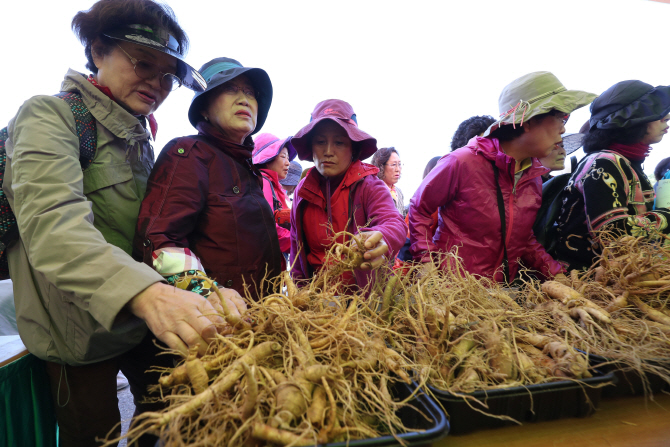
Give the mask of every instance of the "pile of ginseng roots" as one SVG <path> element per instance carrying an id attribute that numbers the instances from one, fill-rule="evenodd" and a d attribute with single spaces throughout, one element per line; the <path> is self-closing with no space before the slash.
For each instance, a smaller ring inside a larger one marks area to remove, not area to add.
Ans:
<path id="1" fill-rule="evenodd" d="M 286 272 L 276 279 L 276 293 L 255 301 L 249 300 L 249 307 L 242 319 L 231 316 L 224 303 L 225 318 L 234 329 L 233 334 L 218 337 L 210 344 L 206 355 L 199 358 L 193 350 L 181 365 L 164 373 L 156 387 L 169 404 L 166 411 L 139 415 L 125 436 L 131 441 L 146 433 L 157 435 L 165 446 L 286 445 L 301 446 L 393 435 L 403 444 L 396 435 L 417 430 L 404 425 L 396 410 L 411 405 L 409 397 L 402 401 L 394 397 L 394 384 L 399 381 L 411 383 L 408 373 L 413 367 L 406 358 L 389 348 L 384 342 L 387 329 L 373 319 L 362 295 L 337 296 L 342 289 L 336 280 L 340 273 L 362 262 L 362 241 L 350 239 L 346 244 L 335 244 L 330 254 L 342 262 L 331 262 L 305 287 L 298 290 Z M 110 445 L 120 439 L 107 439 Z"/>
<path id="2" fill-rule="evenodd" d="M 568 342 L 550 313 L 545 309 L 523 306 L 517 303 L 509 290 L 494 282 L 475 277 L 465 271 L 455 253 L 448 253 L 442 260 L 442 269 L 423 266 L 411 268 L 405 275 L 392 277 L 383 291 L 378 287 L 370 298 L 379 302 L 380 316 L 388 325 L 387 342 L 395 351 L 412 360 L 419 380 L 438 390 L 461 396 L 468 401 L 476 400 L 469 393 L 482 390 L 529 385 L 564 380 L 577 380 L 592 377 L 587 356 L 574 349 Z M 486 404 L 480 401 L 480 406 L 486 408 Z"/>
<path id="3" fill-rule="evenodd" d="M 610 233 L 603 233 L 600 238 L 603 249 L 602 254 L 592 268 L 584 272 L 572 271 L 566 293 L 558 295 L 553 303 L 538 304 L 538 306 L 551 306 L 554 318 L 561 323 L 571 320 L 578 325 L 567 324 L 564 329 L 566 338 L 570 344 L 582 350 L 599 356 L 623 371 L 631 371 L 641 378 L 645 391 L 649 392 L 647 375 L 656 375 L 670 385 L 670 248 L 664 243 L 665 237 L 654 238 L 629 236 L 617 237 Z M 543 296 L 532 283 L 525 291 L 528 302 L 542 303 Z M 542 290 L 549 293 L 557 285 L 547 282 L 542 285 Z"/>
<path id="4" fill-rule="evenodd" d="M 647 243 L 641 238 L 612 238 L 606 242 L 600 263 L 587 272 L 570 275 L 568 283 L 528 281 L 521 289 L 510 289 L 465 272 L 456 253 L 444 254 L 439 264 L 408 267 L 400 273 L 382 269 L 375 272 L 377 280 L 370 290 L 353 293 L 339 282 L 342 273 L 359 267 L 363 261 L 363 242 L 350 234 L 337 234 L 344 241 L 332 244 L 325 267 L 298 290 L 286 273 L 275 281 L 275 293 L 252 302 L 243 319 L 235 318 L 224 308 L 225 318 L 234 329 L 232 335 L 219 336 L 201 359 L 193 351 L 181 366 L 165 372 L 157 387 L 170 406 L 163 412 L 141 414 L 126 435 L 132 440 L 145 433 L 158 434 L 165 445 L 306 445 L 377 437 L 410 431 L 395 413 L 408 402 L 394 399 L 392 392 L 395 381 L 417 382 L 473 402 L 475 391 L 569 380 L 591 387 L 580 380 L 591 377 L 593 370 L 586 353 L 596 354 L 640 373 L 655 373 L 670 382 L 668 371 L 670 325 L 667 302 L 670 285 L 670 252 L 660 244 Z M 484 401 L 476 409 L 487 408 Z"/>

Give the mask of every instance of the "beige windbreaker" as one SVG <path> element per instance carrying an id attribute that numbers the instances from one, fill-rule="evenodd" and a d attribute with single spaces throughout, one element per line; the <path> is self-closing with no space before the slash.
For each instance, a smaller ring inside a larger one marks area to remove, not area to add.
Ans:
<path id="1" fill-rule="evenodd" d="M 74 365 L 93 363 L 119 355 L 139 343 L 147 331 L 146 324 L 123 308 L 131 298 L 152 284 L 164 280 L 152 268 L 131 258 L 132 244 L 138 214 L 154 159 L 148 133 L 138 120 L 88 82 L 85 76 L 70 69 L 65 78 L 60 91 L 78 91 L 96 121 L 97 135 L 97 153 L 91 165 L 82 173 L 79 158 L 79 143 L 73 115 L 67 103 L 53 96 L 36 96 L 25 102 L 8 125 L 9 138 L 6 144 L 8 159 L 3 188 L 17 219 L 21 239 L 8 248 L 8 259 L 14 290 L 18 328 L 22 340 L 30 352 L 45 360 Z"/>

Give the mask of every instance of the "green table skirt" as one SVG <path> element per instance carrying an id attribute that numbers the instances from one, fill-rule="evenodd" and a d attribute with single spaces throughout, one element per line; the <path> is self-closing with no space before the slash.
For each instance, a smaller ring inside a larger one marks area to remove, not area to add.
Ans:
<path id="1" fill-rule="evenodd" d="M 2 410 L 0 416 L 0 446 L 38 446 L 43 447 L 57 446 L 57 425 L 51 397 L 49 383 L 43 361 L 30 354 L 0 368 L 0 394 L 3 398 Z"/>

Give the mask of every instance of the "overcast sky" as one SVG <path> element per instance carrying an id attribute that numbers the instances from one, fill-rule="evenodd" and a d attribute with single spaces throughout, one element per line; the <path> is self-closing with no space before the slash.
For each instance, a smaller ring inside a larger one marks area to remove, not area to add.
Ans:
<path id="1" fill-rule="evenodd" d="M 570 89 L 579 89 L 599 94 L 613 84 L 626 79 L 639 79 L 654 85 L 668 84 L 667 32 L 670 21 L 670 5 L 644 0 L 453 0 L 398 2 L 389 0 L 371 1 L 237 1 L 173 0 L 168 2 L 192 41 L 187 61 L 198 68 L 213 57 L 230 56 L 244 65 L 266 69 L 272 81 L 275 94 L 269 116 L 261 132 L 270 132 L 280 137 L 294 134 L 309 121 L 309 114 L 320 100 L 335 98 L 349 102 L 357 114 L 360 128 L 378 139 L 378 147 L 395 146 L 406 166 L 399 184 L 408 202 L 419 184 L 428 159 L 448 152 L 452 135 L 460 122 L 473 115 L 498 115 L 497 100 L 503 87 L 515 78 L 533 71 L 550 70 Z M 2 7 L 2 103 L 0 121 L 3 126 L 16 112 L 24 100 L 33 95 L 56 93 L 68 67 L 85 73 L 84 50 L 69 27 L 75 12 L 91 7 L 93 1 L 3 1 Z M 156 153 L 172 138 L 193 133 L 186 114 L 193 93 L 183 88 L 171 94 L 156 114 L 159 125 Z M 657 162 L 670 155 L 670 140 L 656 145 L 644 168 L 650 177 Z M 567 125 L 567 132 L 576 132 L 589 117 L 588 106 L 574 113 Z"/>

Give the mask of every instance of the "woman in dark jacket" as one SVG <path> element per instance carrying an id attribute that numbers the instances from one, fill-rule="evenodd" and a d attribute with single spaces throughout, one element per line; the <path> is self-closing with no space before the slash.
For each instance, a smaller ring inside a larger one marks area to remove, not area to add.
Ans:
<path id="1" fill-rule="evenodd" d="M 260 130 L 267 116 L 272 98 L 272 85 L 266 72 L 257 68 L 244 67 L 232 58 L 217 58 L 204 65 L 200 71 L 209 84 L 205 92 L 195 95 L 188 113 L 190 122 L 199 131 L 198 135 L 178 138 L 167 144 L 158 158 L 148 183 L 147 194 L 140 211 L 135 248 L 136 254 L 178 287 L 208 295 L 210 284 L 183 279 L 186 275 L 199 272 L 215 280 L 224 287 L 224 297 L 248 292 L 254 300 L 262 291 L 259 287 L 264 277 L 271 278 L 281 273 L 281 255 L 272 209 L 264 197 L 262 189 L 262 175 L 252 162 L 253 141 L 251 135 Z"/>
<path id="2" fill-rule="evenodd" d="M 654 230 L 669 234 L 668 219 L 670 212 L 666 209 L 652 211 L 655 195 L 650 182 L 641 168 L 653 144 L 660 142 L 667 132 L 670 108 L 670 86 L 654 87 L 641 81 L 631 80 L 615 84 L 594 101 L 591 107 L 590 128 L 584 139 L 584 151 L 586 155 L 579 164 L 563 193 L 563 206 L 558 219 L 559 243 L 557 250 L 558 259 L 568 264 L 572 270 L 590 267 L 600 251 L 597 232 L 607 230 L 635 236 L 653 236 Z"/>

